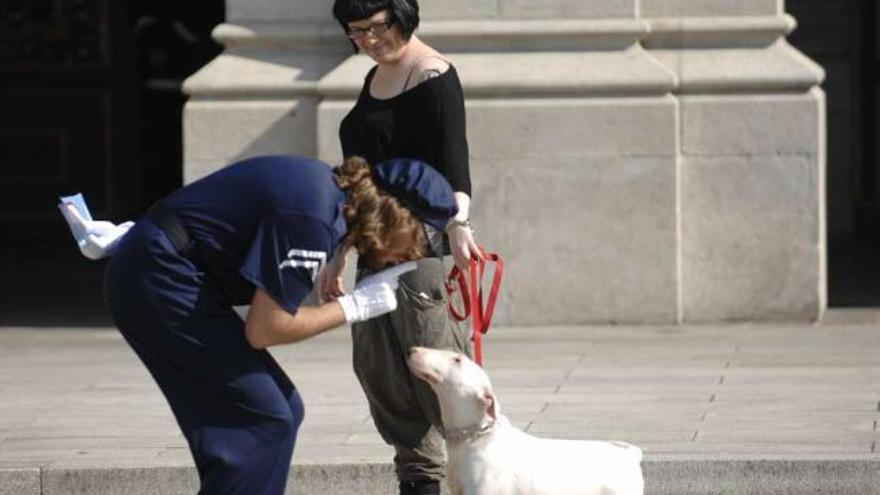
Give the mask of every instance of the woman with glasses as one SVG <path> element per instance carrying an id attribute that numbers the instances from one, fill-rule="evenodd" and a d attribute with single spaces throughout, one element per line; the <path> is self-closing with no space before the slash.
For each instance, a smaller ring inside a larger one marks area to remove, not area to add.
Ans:
<path id="1" fill-rule="evenodd" d="M 359 155 L 373 163 L 394 157 L 416 158 L 433 166 L 451 183 L 459 212 L 443 230 L 425 227 L 430 255 L 418 261 L 417 270 L 401 276 L 398 292 L 399 309 L 384 316 L 352 326 L 355 372 L 367 396 L 374 422 L 383 439 L 397 450 L 394 460 L 401 494 L 438 494 L 445 471 L 444 441 L 439 432 L 440 416 L 436 398 L 426 384 L 412 378 L 405 364 L 405 351 L 414 345 L 470 353 L 467 328 L 452 321 L 446 308 L 443 256 L 451 254 L 456 264 L 466 270 L 472 256 L 481 257 L 468 222 L 471 187 L 466 136 L 463 91 L 455 68 L 438 52 L 413 34 L 419 23 L 418 0 L 334 0 L 333 12 L 357 52 L 363 52 L 377 64 L 367 74 L 356 104 L 340 125 L 340 137 L 344 157 Z M 320 282 L 323 297 L 337 297 L 343 294 L 341 278 L 344 256 L 336 256 L 338 261 Z M 376 270 L 359 261 L 358 279 Z"/>

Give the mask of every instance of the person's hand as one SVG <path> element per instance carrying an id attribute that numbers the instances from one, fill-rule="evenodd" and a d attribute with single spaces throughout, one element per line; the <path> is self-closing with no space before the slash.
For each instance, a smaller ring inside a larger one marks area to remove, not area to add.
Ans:
<path id="1" fill-rule="evenodd" d="M 462 225 L 453 225 L 447 229 L 450 245 L 451 253 L 455 263 L 461 271 L 468 271 L 471 258 L 474 257 L 481 261 L 484 259 L 482 252 L 474 239 L 472 231 L 468 226 Z"/>
<path id="2" fill-rule="evenodd" d="M 398 279 L 402 274 L 416 269 L 416 262 L 410 261 L 381 271 L 364 278 L 357 284 L 352 292 L 336 299 L 342 307 L 347 323 L 351 323 L 366 320 L 394 311 L 397 307 L 397 300 L 395 292 L 399 284 Z"/>
<path id="3" fill-rule="evenodd" d="M 131 221 L 118 225 L 105 221 L 86 220 L 79 213 L 73 205 L 66 205 L 69 215 L 69 221 L 74 231 L 78 246 L 83 255 L 90 259 L 95 260 L 108 256 L 116 244 L 127 231 L 135 224 Z"/>
<path id="4" fill-rule="evenodd" d="M 317 284 L 318 295 L 319 301 L 324 302 L 332 300 L 345 295 L 343 276 L 346 265 L 346 253 L 340 250 L 318 275 Z"/>
<path id="5" fill-rule="evenodd" d="M 126 222 L 117 226 L 111 222 L 99 221 L 86 221 L 85 225 L 87 234 L 83 240 L 78 243 L 81 252 L 89 259 L 96 260 L 108 256 L 112 250 L 122 237 L 135 222 Z"/>

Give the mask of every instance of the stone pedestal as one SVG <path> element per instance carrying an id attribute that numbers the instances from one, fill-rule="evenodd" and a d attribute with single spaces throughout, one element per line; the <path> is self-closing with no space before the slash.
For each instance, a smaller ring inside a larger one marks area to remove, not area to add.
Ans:
<path id="1" fill-rule="evenodd" d="M 288 153 L 316 156 L 316 108 L 320 98 L 316 90 L 318 81 L 351 54 L 350 44 L 340 33 L 339 25 L 331 16 L 327 2 L 323 0 L 227 0 L 227 23 L 215 28 L 214 38 L 225 46 L 224 53 L 185 82 L 184 90 L 190 97 L 184 111 L 184 181 L 190 182 L 230 162 L 259 154 Z"/>
<path id="2" fill-rule="evenodd" d="M 457 68 L 465 88 L 474 193 L 473 216 L 479 242 L 505 256 L 507 270 L 496 321 L 503 324 L 631 323 L 721 320 L 816 319 L 825 307 L 823 187 L 824 173 L 824 102 L 820 88 L 821 70 L 784 42 L 794 23 L 777 0 L 722 2 L 703 0 L 449 0 L 423 3 L 419 36 L 445 53 Z M 224 54 L 186 82 L 191 98 L 186 110 L 186 179 L 191 180 L 230 161 L 254 154 L 281 152 L 315 155 L 333 164 L 341 159 L 337 125 L 352 105 L 372 61 L 352 54 L 325 1 L 229 1 L 229 22 L 214 33 L 228 47 Z"/>
<path id="3" fill-rule="evenodd" d="M 641 41 L 644 47 L 678 77 L 678 85 L 674 92 L 680 108 L 680 234 L 682 320 L 693 321 L 790 319 L 807 320 L 821 318 L 826 304 L 824 193 L 825 134 L 824 95 L 818 86 L 823 76 L 822 70 L 786 43 L 785 36 L 795 27 L 795 20 L 783 13 L 781 2 L 774 0 L 730 2 L 642 0 L 642 13 L 652 32 Z"/>

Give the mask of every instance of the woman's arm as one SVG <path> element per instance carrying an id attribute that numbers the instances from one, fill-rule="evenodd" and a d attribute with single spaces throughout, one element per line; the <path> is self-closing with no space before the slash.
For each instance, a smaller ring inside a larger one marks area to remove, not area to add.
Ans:
<path id="1" fill-rule="evenodd" d="M 458 212 L 447 228 L 447 232 L 449 236 L 451 252 L 456 265 L 463 270 L 468 270 L 471 257 L 482 260 L 483 256 L 474 238 L 472 230 L 469 224 L 469 213 L 470 199 L 469 195 L 463 192 L 456 191 L 454 194 L 458 208 Z"/>
<path id="2" fill-rule="evenodd" d="M 447 228 L 451 253 L 455 263 L 461 270 L 468 270 L 471 258 L 483 259 L 482 254 L 474 238 L 473 231 L 469 225 L 471 198 L 471 183 L 469 166 L 468 145 L 466 135 L 466 119 L 463 92 L 457 77 L 448 84 L 443 85 L 436 96 L 435 145 L 439 148 L 436 154 L 442 164 L 444 174 L 453 186 L 454 194 L 458 209 L 458 213 Z"/>
<path id="3" fill-rule="evenodd" d="M 346 257 L 350 247 L 346 245 L 341 245 L 330 261 L 319 274 L 316 283 L 320 302 L 330 301 L 338 297 L 341 297 L 345 292 L 343 281 L 343 277 L 347 262 Z"/>
<path id="4" fill-rule="evenodd" d="M 274 345 L 301 341 L 343 324 L 367 320 L 395 310 L 397 306 L 396 291 L 398 287 L 398 278 L 404 273 L 414 270 L 417 266 L 413 260 L 383 270 L 366 277 L 359 282 L 352 292 L 333 301 L 315 306 L 303 306 L 290 313 L 278 304 L 268 293 L 257 286 L 245 326 L 245 334 L 250 346 L 260 349 Z"/>
<path id="5" fill-rule="evenodd" d="M 334 301 L 316 306 L 301 306 L 296 312 L 291 314 L 282 307 L 262 289 L 257 288 L 253 297 L 250 310 L 245 326 L 245 335 L 250 345 L 256 349 L 260 349 L 275 345 L 296 342 L 309 338 L 346 323 L 346 319 L 341 306 L 338 302 Z"/>

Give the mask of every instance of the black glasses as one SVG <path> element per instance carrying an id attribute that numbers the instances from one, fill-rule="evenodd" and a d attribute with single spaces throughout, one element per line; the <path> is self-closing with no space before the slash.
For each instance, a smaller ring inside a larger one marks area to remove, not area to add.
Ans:
<path id="1" fill-rule="evenodd" d="M 379 35 L 383 34 L 390 29 L 393 24 L 393 20 L 388 20 L 372 24 L 364 28 L 347 28 L 346 35 L 353 40 L 360 40 L 367 36 L 368 32 L 375 35 Z"/>

